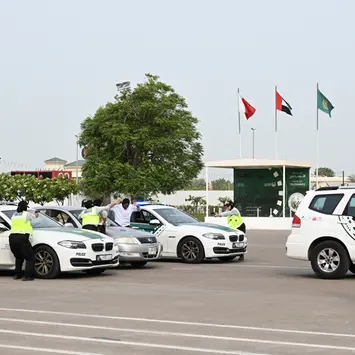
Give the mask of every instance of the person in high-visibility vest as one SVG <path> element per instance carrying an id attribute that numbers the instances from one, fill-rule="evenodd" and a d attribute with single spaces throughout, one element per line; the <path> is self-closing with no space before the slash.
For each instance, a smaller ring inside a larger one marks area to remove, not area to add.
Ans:
<path id="1" fill-rule="evenodd" d="M 95 206 L 92 200 L 85 201 L 85 210 L 82 211 L 78 217 L 83 220 L 82 221 L 82 228 L 85 229 L 96 231 L 98 231 L 98 226 L 100 223 L 100 215 L 103 211 L 107 211 L 112 207 L 118 204 L 119 202 L 120 201 L 116 201 L 104 207 L 101 207 Z"/>
<path id="2" fill-rule="evenodd" d="M 100 221 L 98 227 L 98 231 L 101 233 L 106 234 L 106 221 L 108 216 L 108 212 L 105 210 L 101 212 L 99 216 L 100 217 Z M 102 206 L 102 202 L 100 199 L 96 199 L 94 202 L 94 204 L 96 207 L 100 207 Z"/>
<path id="3" fill-rule="evenodd" d="M 33 219 L 38 217 L 38 211 L 33 214 L 27 212 L 28 206 L 27 201 L 20 201 L 18 205 L 17 210 L 13 215 L 11 219 L 11 229 L 9 237 L 9 241 L 10 249 L 15 258 L 15 271 L 14 280 L 21 279 L 24 281 L 30 281 L 34 280 L 33 274 L 34 264 L 34 253 L 29 238 L 33 231 L 31 223 Z M 26 265 L 24 274 L 22 279 L 22 268 L 24 260 L 26 260 Z"/>
<path id="4" fill-rule="evenodd" d="M 246 233 L 246 227 L 240 212 L 234 205 L 233 201 L 229 201 L 225 203 L 224 208 L 225 206 L 225 210 L 224 212 L 215 214 L 216 217 L 227 217 L 229 227 L 233 229 L 243 231 L 241 232 Z M 240 256 L 239 260 L 244 260 L 244 255 Z"/>

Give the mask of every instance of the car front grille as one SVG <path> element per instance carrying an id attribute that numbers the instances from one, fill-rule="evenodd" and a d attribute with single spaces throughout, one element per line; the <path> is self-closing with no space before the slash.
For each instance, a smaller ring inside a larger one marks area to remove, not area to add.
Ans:
<path id="1" fill-rule="evenodd" d="M 230 237 L 229 235 L 229 240 L 232 242 L 244 241 L 244 235 L 239 235 L 241 236 L 235 235 L 231 235 Z"/>
<path id="2" fill-rule="evenodd" d="M 141 242 L 139 243 L 146 244 L 150 244 L 157 243 L 157 239 L 156 238 L 152 236 L 153 237 L 137 237 L 137 239 Z"/>
<path id="3" fill-rule="evenodd" d="M 106 250 L 107 251 L 111 251 L 113 248 L 113 243 L 109 242 L 108 244 L 107 242 L 105 246 Z"/>
<path id="4" fill-rule="evenodd" d="M 92 245 L 92 250 L 96 252 L 98 252 L 103 251 L 104 247 L 104 244 L 102 243 L 95 243 L 93 244 Z"/>

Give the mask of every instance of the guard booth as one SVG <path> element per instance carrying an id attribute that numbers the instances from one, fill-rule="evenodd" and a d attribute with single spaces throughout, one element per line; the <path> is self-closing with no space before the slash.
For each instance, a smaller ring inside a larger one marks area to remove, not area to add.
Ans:
<path id="1" fill-rule="evenodd" d="M 210 162 L 206 164 L 206 180 L 208 181 L 208 172 L 210 168 L 214 168 L 233 169 L 234 203 L 241 213 L 243 217 L 292 217 L 307 191 L 310 190 L 311 167 L 310 163 L 280 160 L 240 159 L 238 160 L 231 160 Z M 206 190 L 207 206 L 208 204 L 208 190 Z"/>

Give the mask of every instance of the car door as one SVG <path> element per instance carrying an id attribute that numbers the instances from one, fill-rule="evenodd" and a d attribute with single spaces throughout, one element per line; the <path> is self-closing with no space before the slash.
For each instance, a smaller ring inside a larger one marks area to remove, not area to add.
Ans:
<path id="1" fill-rule="evenodd" d="M 0 216 L 0 265 L 6 268 L 13 267 L 15 263 L 15 259 L 10 249 L 9 242 L 9 236 L 10 232 L 8 223 Z"/>
<path id="2" fill-rule="evenodd" d="M 349 200 L 349 197 L 343 201 L 344 206 L 339 206 L 339 210 L 337 211 L 339 214 L 338 219 L 339 217 L 339 223 L 342 227 L 341 231 L 346 233 L 353 240 L 352 247 L 353 250 L 351 254 L 354 255 L 355 251 L 355 194 L 352 194 Z M 349 242 L 347 242 L 347 245 L 349 245 Z"/>
<path id="3" fill-rule="evenodd" d="M 157 228 L 157 226 L 155 225 L 151 225 L 149 222 L 154 219 L 156 219 L 156 217 L 149 212 L 142 209 L 138 211 L 134 211 L 131 216 L 131 227 L 134 228 L 140 229 L 150 233 L 154 233 Z"/>

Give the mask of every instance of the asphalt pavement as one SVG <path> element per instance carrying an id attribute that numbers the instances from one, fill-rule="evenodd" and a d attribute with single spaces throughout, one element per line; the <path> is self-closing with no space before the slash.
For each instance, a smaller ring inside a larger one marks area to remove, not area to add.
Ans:
<path id="1" fill-rule="evenodd" d="M 308 263 L 290 260 L 285 255 L 285 244 L 287 232 L 255 231 L 249 233 L 249 252 L 244 261 L 228 263 L 209 261 L 199 265 L 189 265 L 176 261 L 161 261 L 148 264 L 143 270 L 136 270 L 126 267 L 110 271 L 100 276 L 90 277 L 83 274 L 65 275 L 55 280 L 36 280 L 32 282 L 14 281 L 7 272 L 0 274 L 1 303 L 0 308 L 0 355 L 49 354 L 95 355 L 152 355 L 189 354 L 280 355 L 308 353 L 314 355 L 355 353 L 355 320 L 354 297 L 355 277 L 350 274 L 346 279 L 331 281 L 316 279 Z"/>

